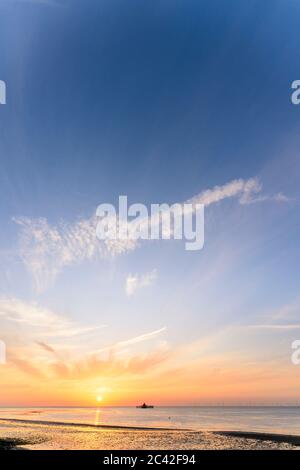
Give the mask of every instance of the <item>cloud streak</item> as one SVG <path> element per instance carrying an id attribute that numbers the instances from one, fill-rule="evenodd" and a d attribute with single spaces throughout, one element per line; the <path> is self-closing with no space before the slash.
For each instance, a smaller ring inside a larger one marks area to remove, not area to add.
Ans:
<path id="1" fill-rule="evenodd" d="M 129 274 L 126 279 L 125 291 L 127 296 L 129 297 L 133 296 L 136 292 L 138 290 L 152 285 L 155 281 L 157 277 L 157 272 L 156 270 L 152 270 L 152 271 L 142 275 L 134 274 L 136 275 Z"/>
<path id="2" fill-rule="evenodd" d="M 124 341 L 119 341 L 114 344 L 98 350 L 95 353 L 99 354 L 100 353 L 108 351 L 111 351 L 129 346 L 153 339 L 158 336 L 162 333 L 166 331 L 166 327 L 164 327 L 157 330 L 144 334 L 140 335 Z"/>
<path id="3" fill-rule="evenodd" d="M 253 329 L 270 330 L 293 330 L 300 329 L 300 324 L 260 324 L 256 325 L 250 325 L 247 327 Z"/>
<path id="4" fill-rule="evenodd" d="M 105 374 L 110 377 L 121 375 L 136 374 L 144 373 L 167 359 L 169 353 L 165 341 L 156 341 L 166 331 L 165 327 L 141 334 L 97 349 L 100 339 L 94 336 L 93 341 L 94 346 L 90 345 L 88 353 L 83 346 L 82 341 L 86 333 L 94 332 L 102 327 L 96 326 L 83 326 L 34 303 L 27 302 L 14 298 L 0 298 L 0 323 L 2 328 L 8 324 L 17 325 L 21 328 L 18 335 L 15 326 L 7 335 L 7 344 L 9 344 L 9 363 L 24 373 L 32 377 L 40 379 L 48 379 L 52 377 L 65 380 L 95 377 L 99 374 Z M 147 352 L 144 346 L 140 348 L 138 346 L 146 342 L 151 344 L 151 350 Z M 68 338 L 73 340 L 65 343 Z M 64 341 L 60 341 L 63 337 Z"/>
<path id="5" fill-rule="evenodd" d="M 33 341 L 43 353 L 43 355 L 37 354 L 32 344 L 25 348 L 13 348 L 10 355 L 9 362 L 19 369 L 22 372 L 32 377 L 40 379 L 48 379 L 52 378 L 64 380 L 77 380 L 94 378 L 100 375 L 103 377 L 119 377 L 125 375 L 140 375 L 148 372 L 168 359 L 171 353 L 165 343 L 157 344 L 151 351 L 142 353 L 130 352 L 128 348 L 141 343 L 156 340 L 167 328 L 162 328 L 157 330 L 139 335 L 89 353 L 78 359 L 64 357 L 64 354 L 60 354 L 53 346 L 43 341 Z"/>
<path id="6" fill-rule="evenodd" d="M 61 361 L 52 363 L 50 367 L 56 378 L 65 380 L 68 379 L 78 380 L 87 379 L 99 376 L 104 377 L 119 377 L 123 375 L 141 375 L 145 374 L 167 360 L 170 356 L 170 352 L 159 348 L 152 352 L 142 355 L 134 355 L 128 358 L 117 359 L 112 353 L 107 359 L 102 359 L 94 355 L 77 362 L 68 363 Z"/>
<path id="7" fill-rule="evenodd" d="M 65 267 L 82 263 L 84 261 L 99 260 L 124 254 L 135 250 L 138 245 L 137 240 L 99 240 L 96 236 L 97 217 L 94 216 L 88 219 L 82 219 L 70 224 L 63 222 L 55 226 L 50 225 L 46 218 L 31 219 L 26 217 L 17 217 L 13 219 L 20 226 L 20 232 L 18 248 L 18 253 L 26 268 L 32 277 L 36 291 L 40 292 L 53 285 L 58 275 Z M 251 178 L 247 180 L 237 179 L 223 185 L 204 190 L 184 203 L 202 204 L 207 207 L 227 199 L 236 198 L 241 205 L 246 205 L 269 200 L 280 202 L 288 200 L 282 193 L 274 196 L 268 196 L 262 195 L 262 185 L 257 178 Z M 130 296 L 147 281 L 132 276 L 127 285 L 126 291 Z"/>
<path id="8" fill-rule="evenodd" d="M 17 324 L 39 335 L 39 337 L 73 337 L 92 332 L 104 326 L 100 326 L 84 327 L 57 314 L 48 309 L 39 306 L 38 304 L 26 302 L 15 298 L 2 297 L 0 300 L 0 320 L 3 320 Z"/>

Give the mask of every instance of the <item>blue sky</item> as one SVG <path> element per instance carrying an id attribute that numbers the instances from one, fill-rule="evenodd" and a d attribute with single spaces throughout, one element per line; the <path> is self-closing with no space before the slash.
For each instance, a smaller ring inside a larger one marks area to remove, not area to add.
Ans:
<path id="1" fill-rule="evenodd" d="M 37 305 L 84 325 L 106 324 L 105 332 L 92 340 L 100 347 L 165 328 L 158 338 L 172 349 L 233 327 L 277 324 L 294 325 L 299 306 L 299 129 L 300 107 L 290 104 L 291 82 L 299 77 L 299 5 L 297 1 L 165 1 L 0 0 L 0 79 L 7 83 L 7 104 L 0 107 L 1 140 L 0 207 L 0 293 L 7 309 L 7 299 L 17 299 L 25 305 Z M 44 217 L 44 231 L 90 218 L 101 202 L 116 203 L 120 194 L 127 194 L 130 202 L 156 203 L 184 201 L 204 191 L 240 179 L 246 181 L 253 178 L 261 185 L 259 195 L 251 203 L 241 204 L 240 195 L 220 201 L 206 208 L 206 237 L 204 250 L 194 253 L 185 252 L 182 242 L 161 242 L 145 244 L 137 249 L 112 258 L 84 257 L 56 266 L 62 251 L 47 253 L 47 261 L 35 259 L 24 244 L 24 228 L 15 222 L 25 217 L 28 231 Z M 297 337 L 297 328 L 283 331 L 280 360 L 288 365 L 291 340 Z M 254 337 L 247 348 L 261 360 L 266 357 L 261 338 Z M 37 287 L 36 262 L 41 262 L 52 280 Z M 132 296 L 126 293 L 126 283 L 131 277 L 138 284 Z M 238 339 L 224 346 L 225 351 L 241 347 Z M 277 341 L 268 337 L 269 351 L 277 352 Z M 277 317 L 282 309 L 289 313 Z"/>

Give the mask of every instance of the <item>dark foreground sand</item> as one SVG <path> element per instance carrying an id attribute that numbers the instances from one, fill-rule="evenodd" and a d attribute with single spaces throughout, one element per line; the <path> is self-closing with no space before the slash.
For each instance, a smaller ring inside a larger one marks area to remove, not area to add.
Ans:
<path id="1" fill-rule="evenodd" d="M 300 437 L 274 434 L 229 432 L 202 432 L 178 430 L 156 430 L 129 428 L 100 427 L 81 425 L 72 425 L 60 423 L 47 423 L 10 420 L 0 420 L 0 449 L 12 450 L 17 449 L 43 450 L 50 449 L 68 450 L 83 449 L 99 450 L 154 449 L 170 450 L 207 449 L 237 449 L 254 450 L 277 449 L 281 450 L 300 449 Z"/>

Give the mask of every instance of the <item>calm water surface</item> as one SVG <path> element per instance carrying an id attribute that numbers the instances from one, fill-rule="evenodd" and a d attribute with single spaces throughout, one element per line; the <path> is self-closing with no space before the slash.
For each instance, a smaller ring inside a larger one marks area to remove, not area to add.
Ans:
<path id="1" fill-rule="evenodd" d="M 174 428 L 198 430 L 241 430 L 295 434 L 300 435 L 300 407 L 157 407 L 145 410 L 132 407 L 101 407 L 97 408 L 0 408 L 0 418 L 17 419 L 37 421 L 74 423 L 104 425 L 116 425 L 145 427 Z"/>

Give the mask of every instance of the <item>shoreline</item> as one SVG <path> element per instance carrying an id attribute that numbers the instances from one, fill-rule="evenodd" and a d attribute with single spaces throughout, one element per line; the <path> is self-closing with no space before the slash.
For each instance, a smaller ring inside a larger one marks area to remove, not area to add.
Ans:
<path id="1" fill-rule="evenodd" d="M 210 434 L 225 436 L 230 437 L 249 439 L 256 441 L 266 441 L 276 443 L 284 443 L 289 444 L 296 447 L 300 446 L 300 436 L 296 436 L 268 433 L 245 432 L 231 431 L 215 431 Z M 34 446 L 36 442 L 32 441 L 23 439 L 0 438 L 0 451 L 11 450 L 30 450 L 23 447 L 27 445 Z M 136 431 L 141 429 L 131 428 L 127 428 L 128 431 Z M 197 432 L 201 435 L 202 433 L 201 431 Z M 113 431 L 113 427 L 111 430 Z"/>
<path id="2" fill-rule="evenodd" d="M 5 450 L 25 450 L 20 446 L 31 444 L 31 442 L 27 440 L 20 439 L 4 438 L 0 438 L 0 451 Z"/>
<path id="3" fill-rule="evenodd" d="M 141 436 L 150 432 L 155 434 L 172 433 L 174 438 L 184 432 L 193 439 L 197 434 L 201 440 L 201 436 L 214 436 L 233 438 L 248 441 L 259 442 L 267 442 L 280 445 L 287 444 L 293 447 L 300 447 L 300 435 L 296 435 L 268 432 L 242 431 L 226 430 L 204 430 L 152 427 L 145 427 L 118 425 L 101 425 L 80 423 L 53 421 L 31 420 L 0 418 L 0 424 L 5 422 L 21 426 L 21 424 L 43 426 L 46 434 L 51 433 L 51 428 L 58 426 L 70 428 L 91 428 L 95 431 L 127 431 L 129 437 L 132 432 L 140 432 Z M 26 427 L 23 427 L 23 436 L 15 436 L 0 437 L 0 450 L 26 450 L 21 446 L 34 446 L 37 442 L 33 439 L 27 437 Z"/>
<path id="4" fill-rule="evenodd" d="M 196 429 L 189 428 L 163 427 L 134 426 L 126 425 L 82 423 L 57 421 L 36 420 L 13 418 L 0 418 L 0 423 L 5 421 L 22 424 L 32 424 L 50 426 L 79 427 L 90 427 L 98 429 L 117 430 L 149 431 L 163 432 L 165 431 L 184 432 L 205 433 L 209 433 L 217 435 L 232 437 L 247 438 L 258 440 L 270 440 L 276 442 L 283 442 L 292 443 L 295 445 L 300 445 L 300 435 L 298 435 L 270 432 L 259 431 L 227 430 Z"/>
<path id="5" fill-rule="evenodd" d="M 66 422 L 56 421 L 30 420 L 14 418 L 0 418 L 0 423 L 4 421 L 27 424 L 30 423 L 39 425 L 54 426 L 59 426 L 82 427 L 90 427 L 98 429 L 102 429 L 115 430 L 113 429 L 122 430 L 126 430 L 149 431 L 172 431 L 176 432 L 185 431 L 183 432 L 194 431 L 189 428 L 185 428 L 155 427 L 139 426 L 121 425 L 116 425 L 85 423 Z M 195 431 L 193 432 L 203 432 L 201 431 Z"/>
<path id="6" fill-rule="evenodd" d="M 262 441 L 269 441 L 281 443 L 286 443 L 291 444 L 295 446 L 300 446 L 300 436 L 296 435 L 285 434 L 269 433 L 264 432 L 246 431 L 213 431 L 213 434 L 224 436 L 251 439 Z"/>

